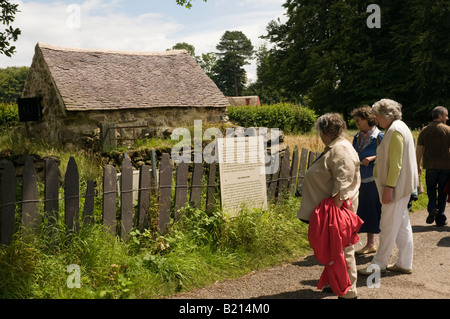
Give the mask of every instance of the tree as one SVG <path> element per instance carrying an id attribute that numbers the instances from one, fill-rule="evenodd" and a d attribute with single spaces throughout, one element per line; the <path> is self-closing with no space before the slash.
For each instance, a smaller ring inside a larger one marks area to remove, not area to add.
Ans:
<path id="1" fill-rule="evenodd" d="M 214 69 L 218 59 L 217 54 L 213 52 L 208 52 L 210 53 L 203 53 L 201 57 L 198 61 L 199 64 L 207 75 L 212 79 L 214 78 Z"/>
<path id="2" fill-rule="evenodd" d="M 277 82 L 278 81 L 274 81 L 277 72 L 272 67 L 277 64 L 271 62 L 272 57 L 268 48 L 266 44 L 262 44 L 256 52 L 256 56 L 257 60 L 256 67 L 257 77 L 256 81 L 248 86 L 249 95 L 258 95 L 260 99 L 263 104 L 275 104 L 280 102 L 284 102 L 285 98 L 283 96 L 284 91 L 282 87 L 278 87 Z"/>
<path id="3" fill-rule="evenodd" d="M 0 103 L 16 103 L 18 98 L 20 98 L 25 82 L 28 73 L 29 67 L 8 67 L 4 69 L 0 68 Z"/>
<path id="4" fill-rule="evenodd" d="M 215 48 L 219 51 L 217 54 L 219 58 L 214 67 L 213 70 L 215 74 L 213 79 L 225 95 L 233 95 L 238 96 L 244 87 L 246 80 L 246 73 L 243 66 L 249 64 L 248 60 L 253 58 L 254 48 L 250 40 L 240 31 L 226 31 L 222 36 L 219 43 Z"/>
<path id="5" fill-rule="evenodd" d="M 430 119 L 432 107 L 439 105 L 450 106 L 450 78 L 447 71 L 450 67 L 450 43 L 447 38 L 450 30 L 450 1 L 446 0 L 435 1 L 428 3 L 416 0 L 408 0 L 403 12 L 405 17 L 395 29 L 392 35 L 392 39 L 395 46 L 395 53 L 407 59 L 396 60 L 402 65 L 405 72 L 402 78 L 402 86 L 398 90 L 403 101 L 412 107 L 414 119 L 419 123 L 425 119 Z"/>
<path id="6" fill-rule="evenodd" d="M 192 57 L 196 58 L 195 51 L 195 47 L 192 45 L 185 42 L 181 42 L 183 43 L 177 43 L 176 45 L 172 46 L 172 50 L 183 50 L 183 49 L 187 51 Z"/>
<path id="7" fill-rule="evenodd" d="M 285 24 L 273 20 L 267 27 L 268 33 L 267 38 L 276 45 L 271 51 L 271 60 L 274 65 L 272 69 L 276 71 L 274 78 L 284 90 L 283 97 L 296 103 L 307 97 L 311 100 L 311 106 L 319 112 L 336 111 L 346 114 L 349 110 L 362 102 L 348 101 L 349 96 L 353 98 L 355 91 L 353 85 L 359 81 L 354 81 L 355 70 L 363 68 L 367 52 L 370 47 L 370 33 L 366 25 L 366 7 L 358 5 L 357 1 L 341 1 L 317 0 L 313 1 L 291 0 L 285 3 L 288 19 Z M 362 71 L 358 75 L 366 73 Z"/>
<path id="8" fill-rule="evenodd" d="M 274 20 L 268 24 L 266 37 L 274 46 L 269 52 L 273 84 L 282 89 L 282 96 L 291 101 L 297 101 L 303 97 L 308 97 L 311 107 L 319 112 L 334 111 L 340 112 L 348 117 L 350 109 L 365 103 L 370 104 L 381 98 L 388 97 L 399 101 L 403 106 L 403 115 L 410 125 L 416 126 L 429 119 L 428 114 L 435 104 L 450 104 L 450 78 L 444 70 L 450 69 L 450 43 L 446 39 L 449 30 L 450 12 L 450 4 L 448 0 L 435 1 L 430 5 L 418 0 L 380 0 L 376 2 L 381 9 L 381 28 L 369 28 L 367 20 L 371 13 L 367 12 L 367 1 L 357 0 L 287 0 L 285 4 L 287 20 L 284 24 Z"/>
<path id="9" fill-rule="evenodd" d="M 16 42 L 21 32 L 19 28 L 13 28 L 10 24 L 15 20 L 15 15 L 18 11 L 18 4 L 13 4 L 6 0 L 0 0 L 0 10 L 1 8 L 0 22 L 6 27 L 4 31 L 0 31 L 0 54 L 4 54 L 10 58 L 15 52 L 16 47 L 11 44 L 11 42 Z"/>
<path id="10" fill-rule="evenodd" d="M 185 6 L 188 10 L 189 9 L 192 7 L 191 0 L 176 0 L 176 3 L 181 6 Z M 202 1 L 207 2 L 207 0 L 204 0 Z"/>

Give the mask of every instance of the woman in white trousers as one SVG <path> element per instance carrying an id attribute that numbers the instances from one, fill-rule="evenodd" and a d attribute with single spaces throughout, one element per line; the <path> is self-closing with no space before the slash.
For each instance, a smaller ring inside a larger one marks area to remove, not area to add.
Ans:
<path id="1" fill-rule="evenodd" d="M 377 265 L 382 272 L 386 270 L 408 273 L 412 273 L 413 253 L 413 237 L 407 207 L 411 194 L 418 186 L 418 176 L 415 153 L 414 142 L 411 132 L 402 120 L 401 105 L 395 101 L 387 99 L 382 99 L 373 105 L 372 110 L 379 125 L 386 130 L 385 135 L 377 150 L 377 157 L 374 169 L 374 175 L 382 206 L 380 225 L 379 245 L 378 250 L 371 263 L 367 268 L 359 269 L 358 274 L 369 275 L 373 273 L 373 265 Z M 395 243 L 399 251 L 396 263 L 392 265 L 388 264 Z"/>

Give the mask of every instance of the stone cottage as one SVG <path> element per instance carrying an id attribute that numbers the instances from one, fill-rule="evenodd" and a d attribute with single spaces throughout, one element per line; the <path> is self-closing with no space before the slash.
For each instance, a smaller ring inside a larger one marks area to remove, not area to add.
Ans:
<path id="1" fill-rule="evenodd" d="M 29 108 L 41 108 L 31 111 L 40 115 L 33 118 L 22 118 L 29 136 L 43 138 L 52 143 L 62 143 L 84 144 L 101 129 L 100 135 L 104 141 L 114 143 L 121 139 L 130 141 L 145 136 L 160 136 L 176 127 L 192 127 L 195 119 L 207 122 L 219 122 L 225 120 L 228 101 L 215 84 L 185 50 L 177 50 L 161 52 L 125 52 L 64 48 L 38 43 L 35 48 L 35 53 L 19 104 L 19 115 L 22 109 L 28 108 L 24 114 L 30 113 Z M 39 102 L 29 103 L 30 99 Z"/>

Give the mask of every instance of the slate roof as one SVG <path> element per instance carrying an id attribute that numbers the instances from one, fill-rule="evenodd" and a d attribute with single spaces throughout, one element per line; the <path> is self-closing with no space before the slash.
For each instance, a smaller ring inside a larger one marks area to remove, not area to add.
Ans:
<path id="1" fill-rule="evenodd" d="M 161 52 L 123 52 L 64 48 L 38 43 L 38 47 L 41 52 L 68 111 L 110 110 L 140 108 L 175 107 L 225 107 L 230 104 L 215 84 L 185 50 L 177 50 Z"/>

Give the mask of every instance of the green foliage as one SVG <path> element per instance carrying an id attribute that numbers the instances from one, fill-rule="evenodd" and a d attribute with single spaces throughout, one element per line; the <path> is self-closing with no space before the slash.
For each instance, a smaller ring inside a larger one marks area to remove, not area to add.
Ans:
<path id="1" fill-rule="evenodd" d="M 0 298 L 156 298 L 206 285 L 218 280 L 240 276 L 252 270 L 277 264 L 283 261 L 290 261 L 308 251 L 309 247 L 306 237 L 307 227 L 297 219 L 296 214 L 300 201 L 296 198 L 289 198 L 283 202 L 264 211 L 258 210 L 244 210 L 239 217 L 231 218 L 218 209 L 211 213 L 189 207 L 183 208 L 180 221 L 170 223 L 170 232 L 163 237 L 152 231 L 135 229 L 130 233 L 128 241 L 122 241 L 109 235 L 100 223 L 83 225 L 79 232 L 67 235 L 61 214 L 56 226 L 46 223 L 38 230 L 38 235 L 23 237 L 17 236 L 11 246 L 0 246 Z M 68 265 L 78 265 L 80 269 L 80 288 L 71 288 L 66 284 L 69 278 Z"/>
<path id="2" fill-rule="evenodd" d="M 191 2 L 193 1 L 189 0 L 176 0 L 176 3 L 181 6 L 185 6 L 187 9 L 191 9 L 192 8 L 192 4 Z M 202 0 L 205 2 L 207 2 L 207 0 Z"/>
<path id="3" fill-rule="evenodd" d="M 15 47 L 10 43 L 17 41 L 19 36 L 21 32 L 19 28 L 14 28 L 10 25 L 15 19 L 15 15 L 18 11 L 18 4 L 14 4 L 7 0 L 2 0 L 0 3 L 0 10 L 2 14 L 0 16 L 0 21 L 2 25 L 7 27 L 2 31 L 0 31 L 0 54 L 4 54 L 10 58 L 15 52 Z"/>
<path id="4" fill-rule="evenodd" d="M 25 82 L 28 73 L 29 67 L 8 67 L 4 69 L 0 68 L 0 103 L 16 103 L 18 98 L 20 98 Z"/>
<path id="5" fill-rule="evenodd" d="M 244 89 L 246 81 L 246 73 L 243 65 L 249 64 L 248 60 L 253 58 L 253 50 L 254 48 L 250 40 L 240 31 L 226 31 L 222 36 L 219 43 L 215 48 L 220 52 L 216 54 L 220 57 L 213 67 L 213 72 L 214 74 L 212 78 L 221 91 L 228 96 L 238 96 Z"/>
<path id="6" fill-rule="evenodd" d="M 449 52 L 450 42 L 446 40 L 450 13 L 450 3 L 446 1 L 437 1 L 432 4 L 416 0 L 381 0 L 376 2 L 381 9 L 381 28 L 368 28 L 366 21 L 370 14 L 367 10 L 368 2 L 359 0 L 346 1 L 330 0 L 309 1 L 299 0 L 287 0 L 284 5 L 287 18 L 286 22 L 272 21 L 268 24 L 266 37 L 273 46 L 263 58 L 264 88 L 271 94 L 276 93 L 280 94 L 280 101 L 301 101 L 301 96 L 308 96 L 312 101 L 307 105 L 321 113 L 331 111 L 340 112 L 348 118 L 351 110 L 362 104 L 371 104 L 379 99 L 388 97 L 399 101 L 403 106 L 404 119 L 412 126 L 419 126 L 426 123 L 430 118 L 430 112 L 434 106 L 450 104 L 450 78 L 442 71 L 450 67 Z M 280 90 L 270 90 L 272 86 Z"/>
<path id="7" fill-rule="evenodd" d="M 199 64 L 207 75 L 211 78 L 213 78 L 214 74 L 213 70 L 215 65 L 216 65 L 218 59 L 217 54 L 213 52 L 208 52 L 210 53 L 203 53 L 200 57 L 196 57 L 196 59 Z"/>
<path id="8" fill-rule="evenodd" d="M 232 106 L 228 107 L 228 115 L 231 121 L 236 123 L 244 127 L 259 127 L 278 128 L 284 131 L 285 134 L 310 132 L 316 120 L 316 115 L 314 111 L 308 108 L 298 104 L 282 103 L 277 103 L 279 104 L 256 106 Z"/>
<path id="9" fill-rule="evenodd" d="M 101 163 L 100 155 L 85 150 L 81 148 L 65 148 L 53 145 L 38 138 L 38 140 L 27 138 L 24 130 L 17 127 L 7 131 L 5 130 L 0 136 L 0 151 L 13 157 L 25 154 L 35 154 L 42 157 L 49 156 L 58 156 L 61 163 L 60 167 L 61 171 L 65 172 L 70 157 L 74 157 L 77 163 L 80 174 L 80 178 L 85 181 L 89 179 L 96 180 L 100 177 L 102 171 L 100 167 Z"/>
<path id="10" fill-rule="evenodd" d="M 293 99 L 285 97 L 285 89 L 279 85 L 279 74 L 272 68 L 276 67 L 276 63 L 272 63 L 273 56 L 264 44 L 258 48 L 256 54 L 257 60 L 256 64 L 257 70 L 257 77 L 256 81 L 248 86 L 248 91 L 247 95 L 258 95 L 263 104 L 273 104 L 281 102 L 293 101 Z M 294 102 L 297 102 L 304 104 L 304 100 L 300 100 Z"/>
<path id="11" fill-rule="evenodd" d="M 18 108 L 16 103 L 1 103 L 0 101 L 0 129 L 8 129 L 14 127 L 15 127 L 19 124 L 18 113 Z"/>
<path id="12" fill-rule="evenodd" d="M 16 238 L 9 247 L 0 247 L 0 276 L 2 280 L 0 284 L 0 297 L 5 298 L 78 298 L 84 295 L 89 298 L 100 297 L 101 290 L 112 289 L 116 278 L 112 277 L 111 265 L 129 263 L 124 246 L 119 243 L 115 238 L 109 237 L 99 225 L 85 225 L 77 235 L 67 236 L 63 225 L 59 222 L 56 227 L 44 226 L 39 229 L 41 236 L 30 236 L 26 238 Z M 67 287 L 67 266 L 77 264 L 81 269 L 81 289 L 71 289 Z M 102 289 L 92 292 L 88 287 L 101 285 Z M 50 237 L 43 235 L 48 235 L 50 231 L 54 234 Z M 121 297 L 120 291 L 115 297 Z"/>
<path id="13" fill-rule="evenodd" d="M 180 42 L 172 46 L 172 50 L 186 50 L 189 54 L 191 56 L 195 58 L 195 47 L 192 45 L 188 43 L 184 42 Z"/>

